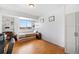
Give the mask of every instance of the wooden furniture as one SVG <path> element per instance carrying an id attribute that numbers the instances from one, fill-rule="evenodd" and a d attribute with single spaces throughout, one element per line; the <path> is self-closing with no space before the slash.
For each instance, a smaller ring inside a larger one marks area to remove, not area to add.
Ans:
<path id="1" fill-rule="evenodd" d="M 42 37 L 41 33 L 36 33 L 36 38 L 38 39 L 42 39 Z"/>
<path id="2" fill-rule="evenodd" d="M 16 39 L 12 38 L 11 39 L 9 43 L 8 48 L 6 54 L 11 54 L 12 52 L 15 41 L 14 40 Z"/>
<path id="3" fill-rule="evenodd" d="M 5 53 L 9 54 L 12 53 L 12 49 L 15 42 L 14 43 L 15 39 L 12 32 L 8 32 L 0 34 L 0 54 L 7 54 Z M 7 37 L 4 36 L 7 35 Z M 13 36 L 13 37 L 12 38 L 12 36 Z M 9 44 L 9 45 L 8 46 L 8 44 Z"/>
<path id="4" fill-rule="evenodd" d="M 4 32 L 6 35 L 6 40 L 10 40 L 12 36 L 15 40 L 16 42 L 17 40 L 17 34 L 16 36 L 13 32 L 7 31 L 9 32 Z"/>
<path id="5" fill-rule="evenodd" d="M 6 40 L 10 40 L 11 36 L 12 38 L 13 32 L 2 32 L 5 33 L 6 36 Z"/>

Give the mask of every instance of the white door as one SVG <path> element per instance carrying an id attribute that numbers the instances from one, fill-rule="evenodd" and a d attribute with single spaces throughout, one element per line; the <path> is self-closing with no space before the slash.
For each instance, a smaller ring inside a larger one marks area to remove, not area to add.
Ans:
<path id="1" fill-rule="evenodd" d="M 79 13 L 76 13 L 76 34 L 77 32 L 76 39 L 76 53 L 79 53 Z"/>
<path id="2" fill-rule="evenodd" d="M 66 33 L 65 36 L 66 34 L 65 39 L 65 46 L 66 50 L 65 48 L 66 53 L 71 53 L 72 54 L 76 53 L 75 50 L 75 38 L 74 34 L 75 30 L 75 14 L 69 14 L 67 15 L 66 16 L 65 22 L 66 21 L 65 27 L 66 25 L 65 32 Z"/>

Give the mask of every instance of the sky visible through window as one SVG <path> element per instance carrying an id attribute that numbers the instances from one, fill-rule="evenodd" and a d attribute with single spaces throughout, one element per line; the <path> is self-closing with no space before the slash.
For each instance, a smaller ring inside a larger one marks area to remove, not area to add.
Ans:
<path id="1" fill-rule="evenodd" d="M 21 19 L 20 22 L 20 27 L 31 27 L 32 26 L 32 22 L 29 20 L 25 20 Z"/>

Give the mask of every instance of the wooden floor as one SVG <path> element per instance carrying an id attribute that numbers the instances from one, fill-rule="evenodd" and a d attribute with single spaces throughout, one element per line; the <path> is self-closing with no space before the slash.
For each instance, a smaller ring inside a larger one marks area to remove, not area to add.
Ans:
<path id="1" fill-rule="evenodd" d="M 15 44 L 13 48 L 13 52 L 11 53 L 16 54 L 64 54 L 64 48 L 61 47 L 54 44 L 48 42 L 44 40 L 32 39 L 34 40 L 21 40 L 15 43 Z"/>

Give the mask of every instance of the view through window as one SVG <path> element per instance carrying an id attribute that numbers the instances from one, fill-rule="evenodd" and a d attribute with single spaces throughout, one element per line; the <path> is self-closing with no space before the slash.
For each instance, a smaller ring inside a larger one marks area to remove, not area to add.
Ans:
<path id="1" fill-rule="evenodd" d="M 26 20 L 20 19 L 20 23 L 19 21 L 20 25 L 21 26 L 19 27 L 24 28 L 32 27 L 32 21 L 30 20 Z"/>

